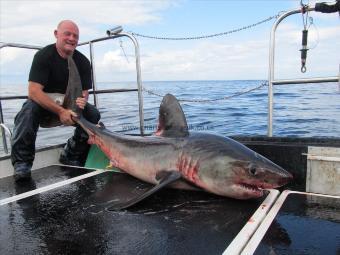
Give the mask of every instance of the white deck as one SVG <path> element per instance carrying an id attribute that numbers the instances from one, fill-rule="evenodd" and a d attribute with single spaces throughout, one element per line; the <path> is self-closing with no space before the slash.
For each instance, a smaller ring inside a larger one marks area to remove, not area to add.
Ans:
<path id="1" fill-rule="evenodd" d="M 62 149 L 62 145 L 58 146 L 54 146 L 50 148 L 41 150 L 38 150 L 35 155 L 35 159 L 32 168 L 32 170 L 55 164 L 59 164 L 59 161 L 58 161 L 60 153 Z M 1 178 L 14 175 L 14 170 L 12 165 L 11 162 L 10 156 L 6 156 L 1 159 L 0 160 L 0 178 Z"/>

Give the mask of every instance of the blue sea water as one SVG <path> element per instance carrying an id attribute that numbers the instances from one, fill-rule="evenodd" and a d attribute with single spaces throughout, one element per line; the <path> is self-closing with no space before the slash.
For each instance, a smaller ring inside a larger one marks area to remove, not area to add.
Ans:
<path id="1" fill-rule="evenodd" d="M 267 135 L 267 129 L 268 99 L 267 95 L 268 87 L 266 86 L 248 93 L 233 97 L 229 97 L 259 86 L 265 81 L 253 80 L 237 80 L 235 81 L 165 81 L 143 82 L 144 87 L 161 95 L 168 93 L 175 95 L 181 102 L 190 130 L 212 132 L 227 136 L 240 135 Z M 340 89 L 338 83 L 326 83 L 322 84 L 309 84 L 274 86 L 274 116 L 273 135 L 285 137 L 340 137 Z M 102 121 L 109 130 L 127 133 L 139 133 L 138 100 L 137 92 L 128 92 L 126 93 L 104 94 L 98 95 L 98 107 L 102 116 Z M 146 133 L 152 133 L 157 126 L 159 104 L 163 98 L 144 92 L 144 124 Z M 57 127 L 48 129 L 42 129 L 38 132 L 37 147 L 41 147 L 64 142 L 70 137 L 73 131 L 73 127 Z M 25 100 L 9 100 L 2 102 L 5 124 L 12 129 L 15 115 L 20 109 L 22 104 Z M 6 85 L 1 84 L 1 96 L 27 95 L 27 85 Z M 136 88 L 136 82 L 107 83 L 98 83 L 97 89 L 126 88 Z M 228 97 L 228 99 L 203 103 L 195 102 L 187 102 L 184 100 L 211 100 Z M 0 153 L 1 155 L 3 146 L 1 144 Z"/>

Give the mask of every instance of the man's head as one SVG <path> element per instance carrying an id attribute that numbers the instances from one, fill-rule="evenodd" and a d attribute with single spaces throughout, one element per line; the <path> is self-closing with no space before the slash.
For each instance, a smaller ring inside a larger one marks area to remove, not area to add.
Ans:
<path id="1" fill-rule="evenodd" d="M 73 54 L 74 51 L 77 46 L 79 37 L 79 31 L 78 27 L 73 21 L 69 20 L 64 20 L 59 23 L 57 28 L 54 32 L 54 34 L 57 40 L 56 43 L 56 47 L 58 52 L 61 56 L 65 58 Z"/>

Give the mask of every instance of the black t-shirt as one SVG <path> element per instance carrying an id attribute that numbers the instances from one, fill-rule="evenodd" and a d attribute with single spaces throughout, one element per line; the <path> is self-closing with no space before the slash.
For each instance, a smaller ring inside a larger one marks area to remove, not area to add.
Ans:
<path id="1" fill-rule="evenodd" d="M 35 82 L 39 83 L 44 86 L 43 91 L 49 93 L 65 93 L 68 82 L 69 71 L 68 70 L 68 63 L 67 59 L 62 58 L 58 53 L 55 44 L 51 44 L 43 48 L 36 53 L 34 57 L 29 75 L 29 81 Z M 75 49 L 73 56 L 74 61 L 78 69 L 81 80 L 83 90 L 87 90 L 92 88 L 91 70 L 91 66 L 89 61 L 83 54 L 76 50 Z"/>

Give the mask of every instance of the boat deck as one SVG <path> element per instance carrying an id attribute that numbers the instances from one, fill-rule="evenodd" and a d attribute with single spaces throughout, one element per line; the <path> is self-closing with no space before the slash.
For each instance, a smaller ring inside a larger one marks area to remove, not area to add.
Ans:
<path id="1" fill-rule="evenodd" d="M 95 171 L 58 165 L 54 165 L 33 171 L 31 182 L 19 185 L 14 182 L 13 177 L 0 178 L 0 254 L 144 254 L 222 254 L 238 233 L 263 201 L 263 199 L 243 201 L 225 198 L 198 191 L 185 191 L 170 189 L 165 189 L 130 209 L 121 211 L 109 211 L 110 204 L 114 201 L 130 198 L 151 186 L 126 174 L 109 171 Z M 44 190 L 45 187 L 50 187 L 57 183 L 63 183 L 62 186 Z M 84 178 L 88 173 L 93 175 Z"/>
<path id="2" fill-rule="evenodd" d="M 248 245 L 250 248 L 254 242 L 256 247 L 255 255 L 268 254 L 321 254 L 336 255 L 340 254 L 340 201 L 339 197 L 335 197 L 324 195 L 299 192 L 289 191 L 284 191 L 281 195 L 273 207 L 273 211 L 279 210 L 275 214 L 269 213 Z M 257 234 L 265 231 L 263 239 L 257 244 Z M 271 222 L 269 226 L 268 222 Z"/>

